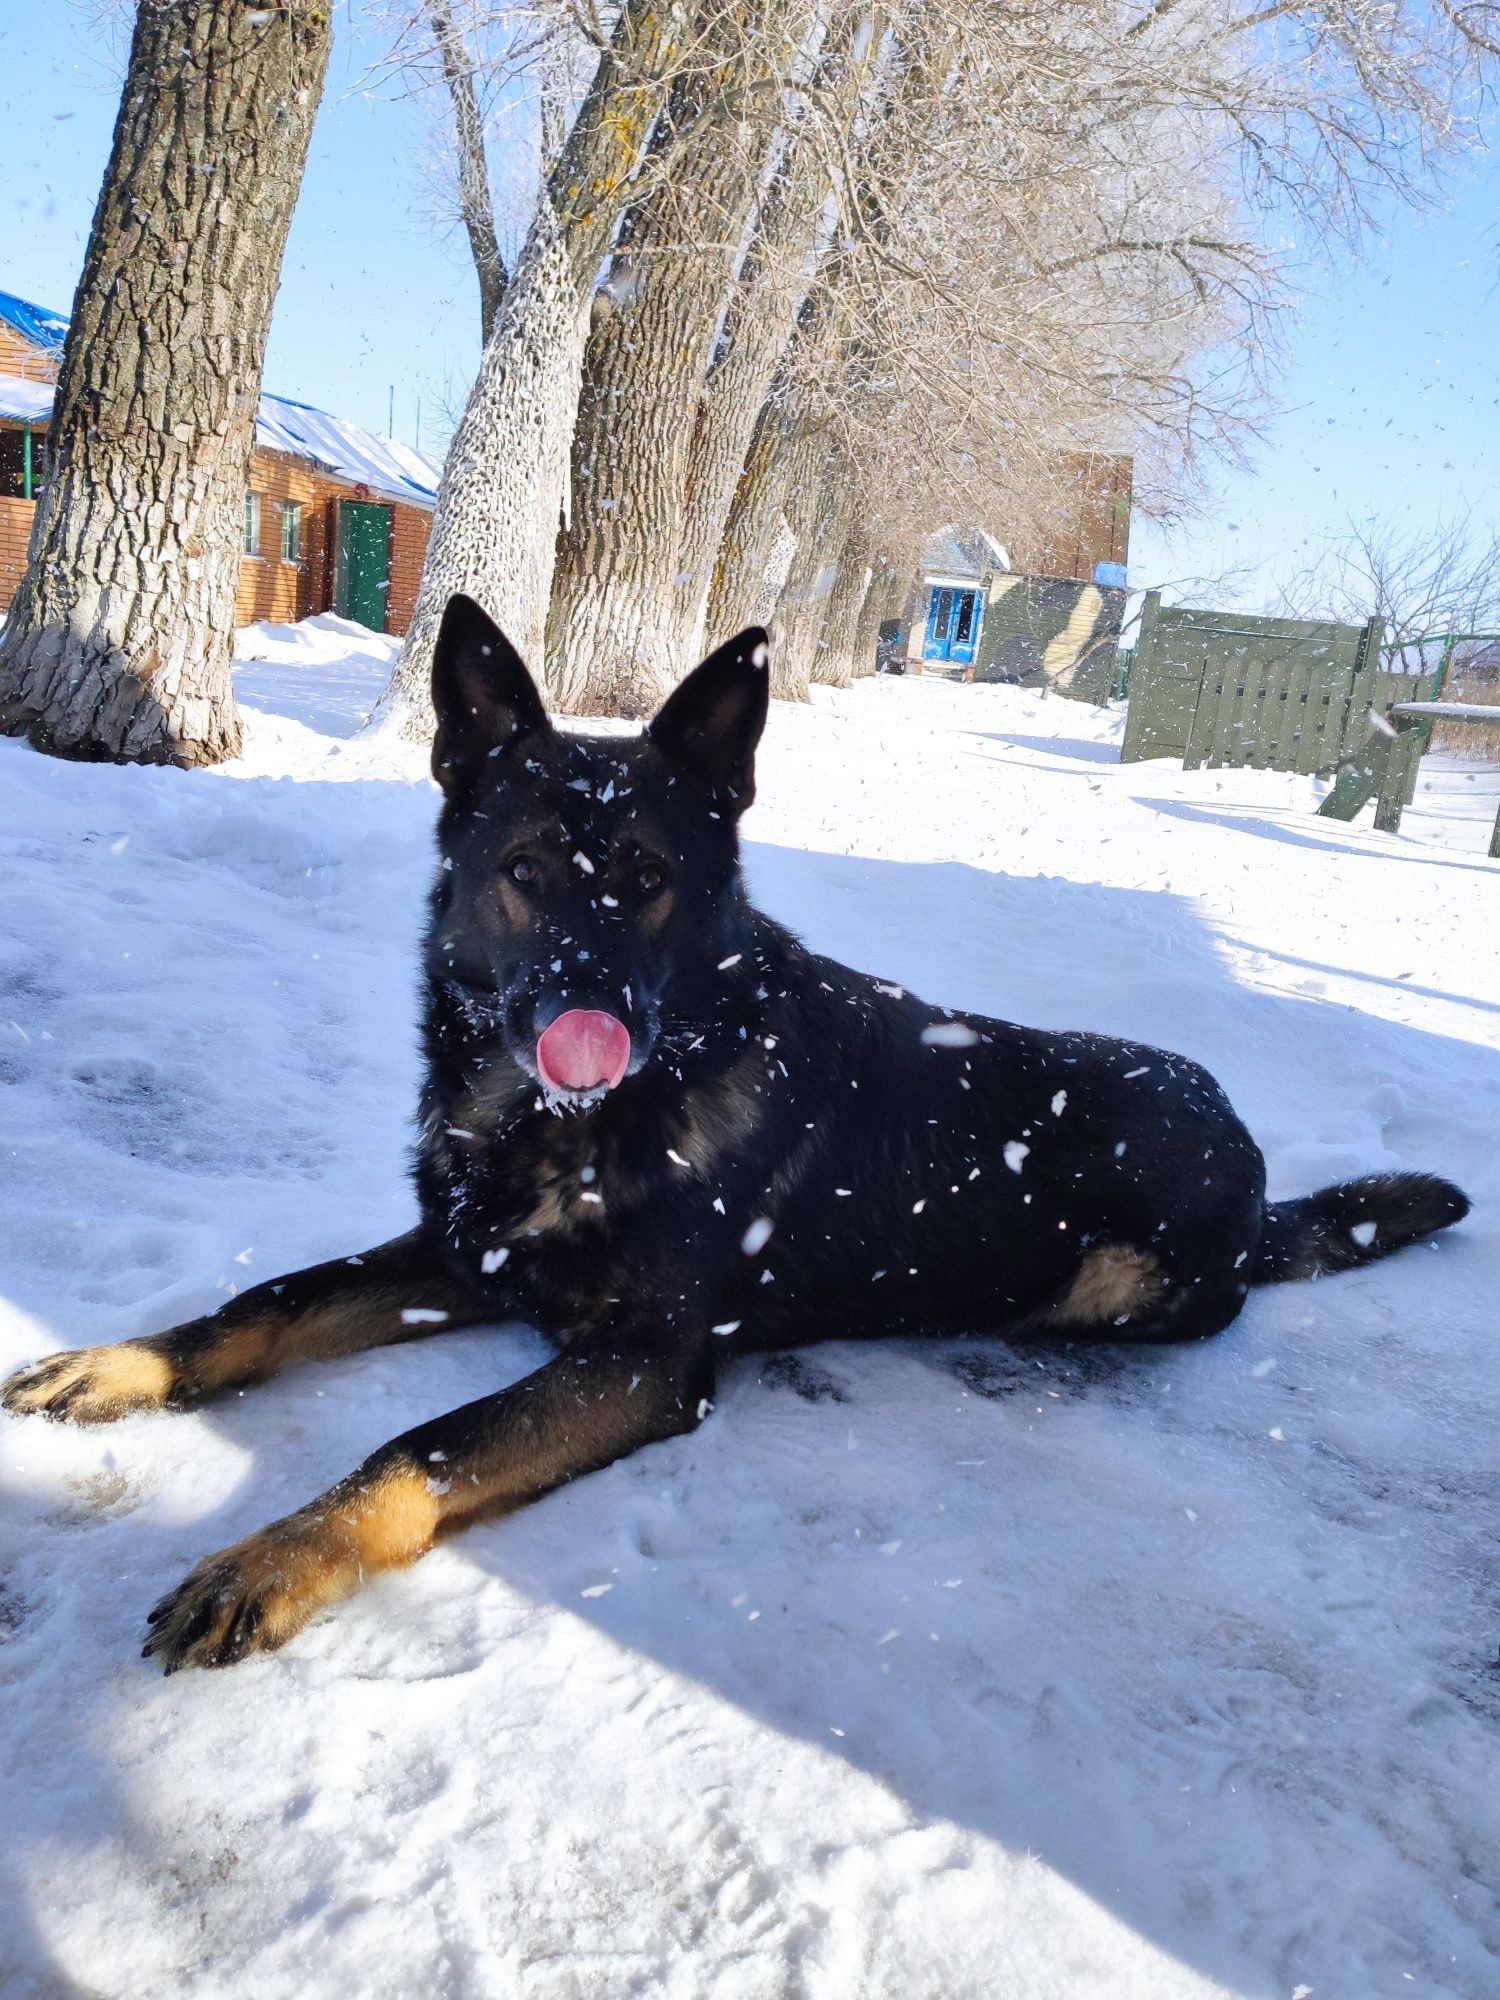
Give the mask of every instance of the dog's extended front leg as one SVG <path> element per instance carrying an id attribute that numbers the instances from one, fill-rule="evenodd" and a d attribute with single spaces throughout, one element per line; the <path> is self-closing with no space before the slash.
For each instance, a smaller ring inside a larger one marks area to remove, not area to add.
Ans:
<path id="1" fill-rule="evenodd" d="M 497 1309 L 451 1275 L 430 1239 L 419 1229 L 355 1256 L 334 1259 L 256 1286 L 214 1312 L 156 1335 L 52 1355 L 13 1374 L 0 1389 L 0 1402 L 9 1411 L 83 1423 L 108 1422 L 134 1411 L 189 1404 L 219 1389 L 264 1380 L 290 1361 L 332 1357 L 494 1317 Z"/>
<path id="2" fill-rule="evenodd" d="M 713 1391 L 713 1364 L 701 1335 L 688 1339 L 655 1331 L 595 1336 L 499 1394 L 469 1404 L 392 1440 L 312 1504 L 200 1563 L 152 1612 L 145 1654 L 159 1657 L 168 1673 L 187 1665 L 226 1666 L 257 1650 L 274 1650 L 291 1637 L 317 1609 L 351 1593 L 367 1576 L 416 1561 L 441 1536 L 520 1505 L 644 1445 L 694 1428 L 706 1413 Z"/>

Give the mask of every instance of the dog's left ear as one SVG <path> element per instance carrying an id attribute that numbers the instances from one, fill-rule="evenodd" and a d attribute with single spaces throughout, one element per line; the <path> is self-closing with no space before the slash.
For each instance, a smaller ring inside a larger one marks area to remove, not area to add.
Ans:
<path id="1" fill-rule="evenodd" d="M 767 718 L 769 697 L 769 652 L 765 630 L 752 625 L 709 655 L 674 691 L 648 725 L 646 736 L 735 818 L 749 806 L 754 796 L 754 754 Z"/>
<path id="2" fill-rule="evenodd" d="M 495 768 L 491 760 L 527 736 L 551 730 L 540 693 L 516 650 L 493 620 L 469 596 L 454 594 L 445 608 L 434 650 L 431 692 L 438 725 L 432 753 L 433 776 L 451 798 L 462 794 Z"/>

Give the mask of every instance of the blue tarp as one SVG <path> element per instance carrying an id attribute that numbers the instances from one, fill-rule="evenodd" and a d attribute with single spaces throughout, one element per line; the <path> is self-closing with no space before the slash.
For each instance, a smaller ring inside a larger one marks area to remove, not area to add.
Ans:
<path id="1" fill-rule="evenodd" d="M 0 290 L 0 321 L 8 324 L 26 339 L 49 352 L 60 355 L 63 347 L 67 324 L 67 317 Z"/>

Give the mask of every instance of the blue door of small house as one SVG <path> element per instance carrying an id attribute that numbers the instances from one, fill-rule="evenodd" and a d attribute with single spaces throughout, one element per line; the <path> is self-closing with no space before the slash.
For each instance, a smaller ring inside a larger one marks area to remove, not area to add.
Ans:
<path id="1" fill-rule="evenodd" d="M 981 619 L 984 594 L 982 590 L 935 585 L 931 591 L 927 627 L 923 653 L 924 659 L 968 665 L 974 662 Z"/>

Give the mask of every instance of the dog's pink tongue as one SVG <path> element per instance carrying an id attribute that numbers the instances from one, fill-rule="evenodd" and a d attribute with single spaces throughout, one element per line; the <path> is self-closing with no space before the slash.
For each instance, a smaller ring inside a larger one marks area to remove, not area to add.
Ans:
<path id="1" fill-rule="evenodd" d="M 545 1083 L 553 1089 L 589 1090 L 602 1085 L 611 1089 L 620 1082 L 629 1064 L 631 1049 L 629 1031 L 616 1017 L 598 1010 L 573 1009 L 560 1016 L 539 1037 L 536 1050 L 537 1067 Z"/>

